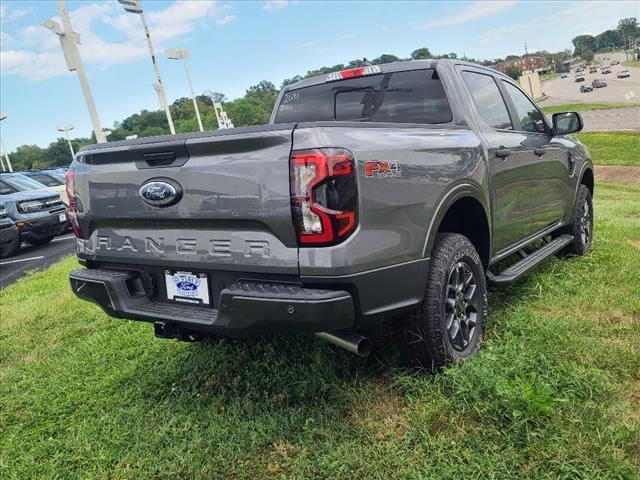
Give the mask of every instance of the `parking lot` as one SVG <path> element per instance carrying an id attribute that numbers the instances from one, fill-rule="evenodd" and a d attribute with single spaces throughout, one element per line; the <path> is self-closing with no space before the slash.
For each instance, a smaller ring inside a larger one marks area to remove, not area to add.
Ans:
<path id="1" fill-rule="evenodd" d="M 66 234 L 55 238 L 49 243 L 37 246 L 32 246 L 27 244 L 23 244 L 18 255 L 7 258 L 0 261 L 0 289 L 7 287 L 31 271 L 44 269 L 66 256 L 73 254 L 75 250 L 75 237 L 71 234 Z"/>
<path id="2" fill-rule="evenodd" d="M 640 102 L 640 68 L 623 66 L 622 64 L 626 59 L 625 54 L 607 54 L 606 56 L 610 60 L 605 60 L 603 54 L 596 59 L 601 65 L 608 64 L 614 60 L 619 60 L 620 64 L 611 66 L 611 74 L 602 74 L 599 68 L 596 73 L 589 73 L 588 70 L 584 71 L 585 82 L 590 83 L 596 78 L 605 79 L 608 85 L 602 88 L 594 88 L 592 92 L 580 93 L 580 87 L 584 82 L 575 82 L 575 70 L 568 73 L 566 78 L 556 78 L 543 83 L 543 91 L 548 98 L 540 103 L 544 106 L 569 103 L 635 103 Z M 616 73 L 627 68 L 631 73 L 630 77 L 619 79 Z"/>

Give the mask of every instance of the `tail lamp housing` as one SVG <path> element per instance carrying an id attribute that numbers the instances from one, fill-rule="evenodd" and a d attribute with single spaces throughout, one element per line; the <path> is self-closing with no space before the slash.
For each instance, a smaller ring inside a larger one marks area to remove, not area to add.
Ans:
<path id="1" fill-rule="evenodd" d="M 291 153 L 291 196 L 292 210 L 299 246 L 325 246 L 338 244 L 350 236 L 357 227 L 358 219 L 358 204 L 356 175 L 353 156 L 348 150 L 337 148 L 322 148 L 324 149 L 296 150 Z"/>
<path id="2" fill-rule="evenodd" d="M 77 238 L 82 238 L 82 233 L 77 216 L 77 200 L 75 192 L 75 176 L 73 170 L 69 169 L 65 176 L 65 186 L 69 203 L 67 211 L 68 216 L 71 227 L 74 234 Z"/>

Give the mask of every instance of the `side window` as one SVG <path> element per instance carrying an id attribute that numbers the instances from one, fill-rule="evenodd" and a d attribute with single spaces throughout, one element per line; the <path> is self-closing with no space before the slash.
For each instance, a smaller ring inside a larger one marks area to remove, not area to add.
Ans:
<path id="1" fill-rule="evenodd" d="M 3 180 L 0 180 L 0 194 L 5 195 L 9 194 L 14 193 L 17 191 L 10 185 Z"/>
<path id="2" fill-rule="evenodd" d="M 480 115 L 485 122 L 492 127 L 498 129 L 513 129 L 506 105 L 492 76 L 468 71 L 463 71 L 462 76 L 471 93 Z"/>
<path id="3" fill-rule="evenodd" d="M 521 124 L 521 127 L 523 131 L 534 133 L 546 133 L 547 129 L 541 113 L 529 99 L 526 95 L 521 92 L 518 88 L 508 82 L 503 81 L 506 90 L 513 103 Z"/>

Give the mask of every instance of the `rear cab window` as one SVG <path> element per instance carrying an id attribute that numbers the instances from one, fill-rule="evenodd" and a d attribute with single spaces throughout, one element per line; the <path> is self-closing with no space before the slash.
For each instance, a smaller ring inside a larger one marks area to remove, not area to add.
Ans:
<path id="1" fill-rule="evenodd" d="M 385 73 L 331 82 L 292 90 L 283 94 L 276 115 L 275 123 L 326 121 L 349 121 L 436 124 L 452 122 L 453 116 L 443 86 L 435 69 L 417 70 Z"/>

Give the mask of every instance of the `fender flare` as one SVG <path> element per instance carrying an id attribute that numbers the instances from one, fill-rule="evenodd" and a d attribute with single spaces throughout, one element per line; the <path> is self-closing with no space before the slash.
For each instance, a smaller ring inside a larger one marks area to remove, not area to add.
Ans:
<path id="1" fill-rule="evenodd" d="M 467 197 L 478 201 L 483 208 L 489 229 L 489 241 L 490 249 L 489 256 L 491 255 L 492 235 L 492 225 L 491 218 L 489 214 L 490 210 L 488 200 L 481 190 L 479 186 L 469 183 L 462 183 L 454 186 L 446 191 L 437 204 L 426 234 L 422 257 L 427 258 L 432 250 L 440 224 L 452 205 L 458 200 Z"/>

